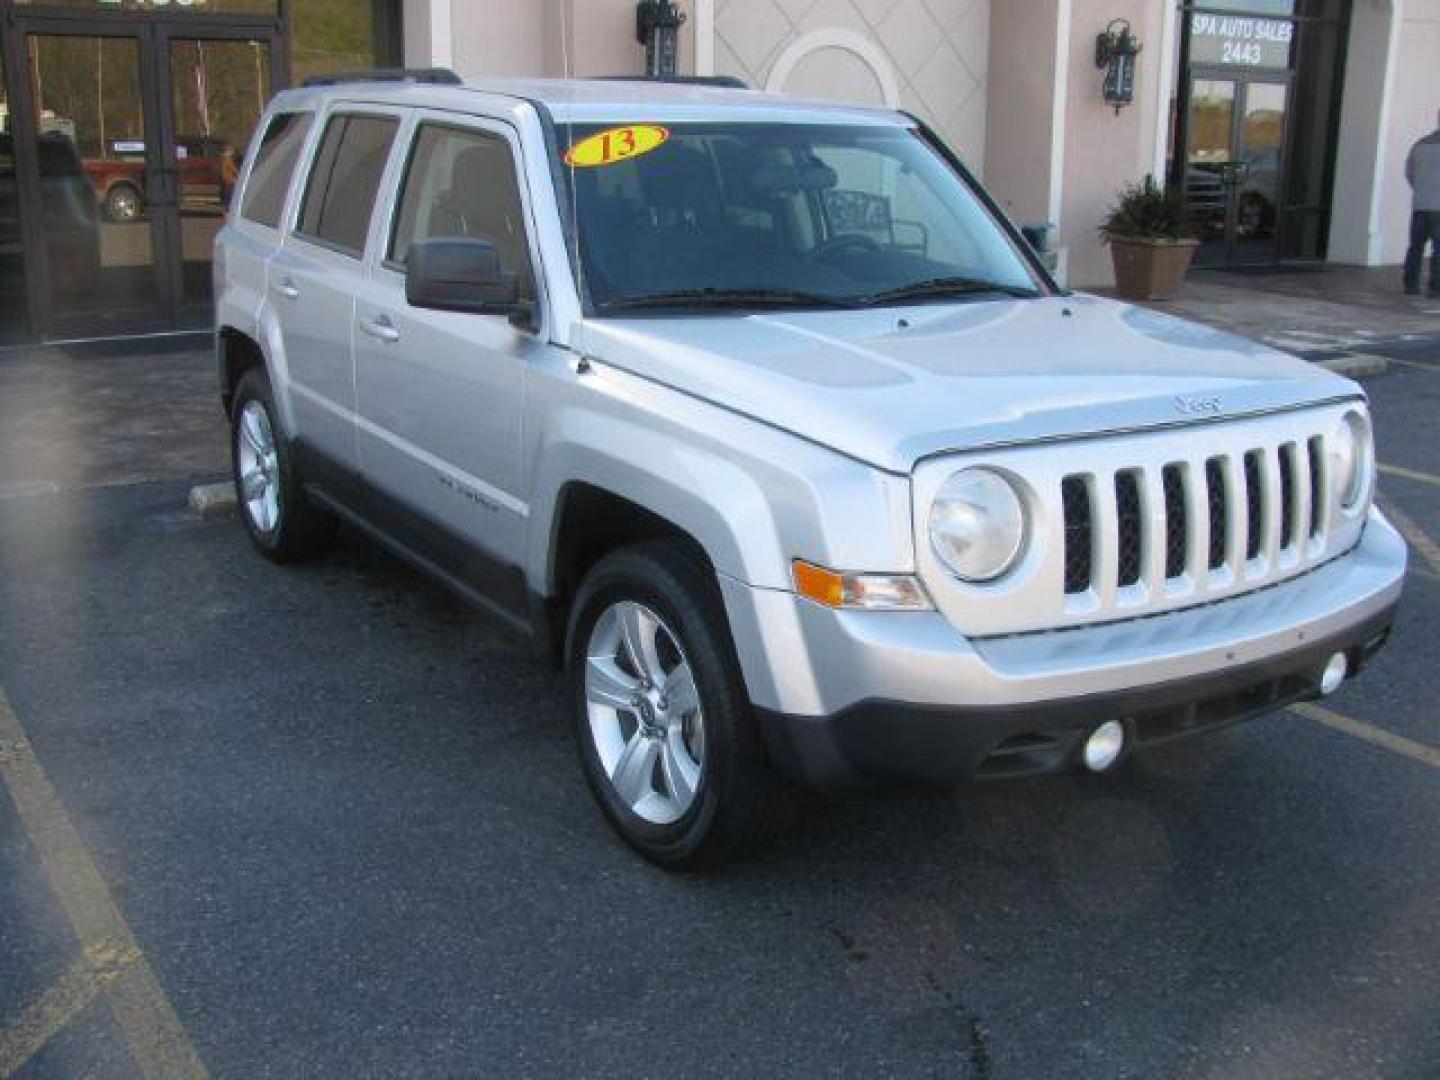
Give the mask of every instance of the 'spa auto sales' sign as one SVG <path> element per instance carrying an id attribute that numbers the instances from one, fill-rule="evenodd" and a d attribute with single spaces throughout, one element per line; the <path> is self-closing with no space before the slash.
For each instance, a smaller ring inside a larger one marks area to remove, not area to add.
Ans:
<path id="1" fill-rule="evenodd" d="M 1291 48 L 1294 36 L 1294 24 L 1283 20 L 1196 13 L 1191 16 L 1191 63 L 1237 66 L 1286 68 L 1290 65 Z"/>

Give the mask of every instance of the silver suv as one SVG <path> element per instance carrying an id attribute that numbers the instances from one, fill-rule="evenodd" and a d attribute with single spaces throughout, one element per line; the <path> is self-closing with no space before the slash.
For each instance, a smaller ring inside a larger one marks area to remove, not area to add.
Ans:
<path id="1" fill-rule="evenodd" d="M 1105 772 L 1138 747 L 1218 727 L 1336 689 L 1385 642 L 1406 567 L 1405 545 L 1371 503 L 1376 471 L 1366 398 L 1355 384 L 1262 346 L 1134 307 L 1064 291 L 962 164 L 914 117 L 717 88 L 616 81 L 469 82 L 436 73 L 315 85 L 280 95 L 266 112 L 217 251 L 218 353 L 243 521 L 259 550 L 279 562 L 317 553 L 343 519 L 564 659 L 584 776 L 623 839 L 666 867 L 712 863 L 754 845 L 787 820 L 799 788 L 852 776 L 1022 777 L 1073 767 Z"/>

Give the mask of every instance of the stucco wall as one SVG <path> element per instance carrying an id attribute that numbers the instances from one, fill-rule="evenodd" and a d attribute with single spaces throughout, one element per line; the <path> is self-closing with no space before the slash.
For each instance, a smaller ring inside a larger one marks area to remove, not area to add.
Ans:
<path id="1" fill-rule="evenodd" d="M 867 104 L 890 105 L 912 111 L 936 128 L 975 170 L 984 167 L 991 0 L 714 0 L 714 53 L 716 73 L 736 75 L 758 87 Z M 999 0 L 1005 4 L 1032 0 Z"/>
<path id="2" fill-rule="evenodd" d="M 1051 200 L 1058 178 L 1053 175 L 1052 150 L 1056 134 L 1054 108 L 1057 64 L 1044 60 L 1056 57 L 1062 0 L 1028 0 L 1024 3 L 1002 2 L 992 6 L 984 175 L 988 188 L 1017 221 L 1025 223 L 1047 221 L 1052 213 Z M 1029 62 L 1014 62 L 1023 55 Z"/>
<path id="3" fill-rule="evenodd" d="M 1170 87 L 1160 84 L 1163 73 L 1165 4 L 1159 0 L 1073 0 L 1065 136 L 1065 158 L 1058 242 L 1064 254 L 1067 282 L 1078 287 L 1096 287 L 1114 283 L 1109 251 L 1095 231 L 1123 185 L 1139 181 L 1156 167 L 1157 124 L 1168 124 Z M 1094 64 L 1096 36 L 1115 18 L 1127 18 L 1144 46 L 1137 65 L 1135 103 L 1118 114 L 1101 97 L 1102 73 Z"/>
<path id="4" fill-rule="evenodd" d="M 1440 100 L 1440 0 L 1403 0 L 1401 27 L 1397 44 L 1392 98 L 1385 143 L 1380 197 L 1381 263 L 1391 264 L 1403 261 L 1407 244 L 1412 194 L 1404 178 L 1404 162 L 1414 141 L 1435 129 Z"/>

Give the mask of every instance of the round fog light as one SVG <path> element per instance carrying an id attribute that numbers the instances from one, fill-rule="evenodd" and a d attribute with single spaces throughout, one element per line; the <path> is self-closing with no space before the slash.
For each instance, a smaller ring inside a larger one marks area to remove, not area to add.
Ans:
<path id="1" fill-rule="evenodd" d="M 1337 652 L 1327 662 L 1321 675 L 1320 684 L 1320 690 L 1322 694 L 1328 696 L 1336 692 L 1341 686 L 1348 674 L 1348 660 L 1344 652 Z"/>
<path id="2" fill-rule="evenodd" d="M 1112 720 L 1103 723 L 1096 727 L 1087 740 L 1084 746 L 1084 761 L 1087 768 L 1095 772 L 1101 772 L 1111 767 L 1120 756 L 1125 746 L 1125 732 L 1122 724 L 1118 721 Z"/>

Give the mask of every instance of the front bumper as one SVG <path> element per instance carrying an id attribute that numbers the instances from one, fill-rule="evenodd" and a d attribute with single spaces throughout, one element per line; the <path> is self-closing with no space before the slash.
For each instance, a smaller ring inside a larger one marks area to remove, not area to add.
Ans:
<path id="1" fill-rule="evenodd" d="M 853 772 L 941 778 L 968 775 L 1029 775 L 1070 765 L 1083 735 L 1101 720 L 1122 719 L 1140 744 L 1217 727 L 1314 696 L 1316 678 L 1328 655 L 1345 650 L 1356 670 L 1384 643 L 1407 567 L 1404 542 L 1384 518 L 1374 510 L 1359 544 L 1352 552 L 1299 578 L 1231 600 L 1158 616 L 1055 632 L 967 641 L 938 613 L 835 612 L 780 591 L 751 589 L 732 580 L 721 581 L 746 681 L 776 763 L 798 778 L 822 783 Z"/>

